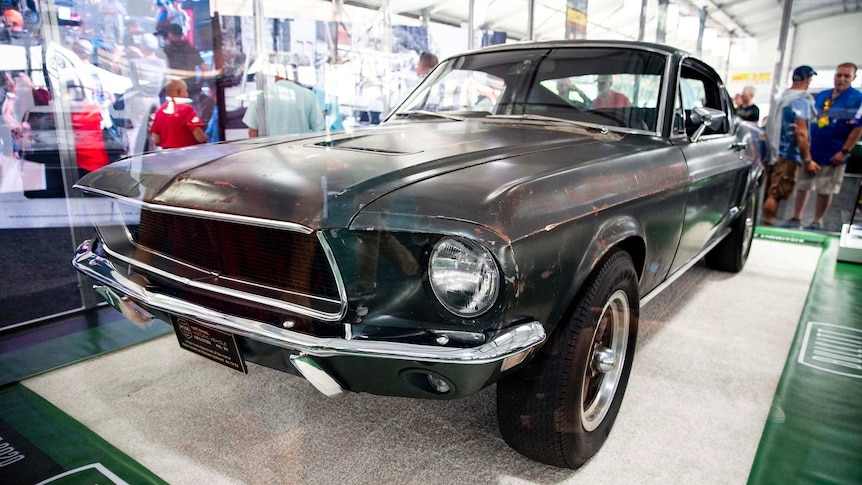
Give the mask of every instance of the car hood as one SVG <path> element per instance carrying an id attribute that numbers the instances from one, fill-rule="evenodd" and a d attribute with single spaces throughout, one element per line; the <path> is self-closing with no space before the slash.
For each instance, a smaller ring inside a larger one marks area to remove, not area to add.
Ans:
<path id="1" fill-rule="evenodd" d="M 149 203 L 298 223 L 314 229 L 326 227 L 347 227 L 362 208 L 379 198 L 408 185 L 433 183 L 435 177 L 483 164 L 544 151 L 567 149 L 566 165 L 636 151 L 636 146 L 619 142 L 624 136 L 572 127 L 552 129 L 540 125 L 462 121 L 394 123 L 348 133 L 326 135 L 260 138 L 163 151 L 127 158 L 85 176 L 76 184 L 85 191 L 89 188 Z M 502 179 L 494 182 L 505 186 L 512 181 Z M 446 187 L 439 187 L 444 195 Z"/>

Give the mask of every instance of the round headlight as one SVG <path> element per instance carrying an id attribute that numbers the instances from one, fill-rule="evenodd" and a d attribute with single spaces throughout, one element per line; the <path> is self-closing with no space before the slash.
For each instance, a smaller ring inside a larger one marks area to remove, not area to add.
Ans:
<path id="1" fill-rule="evenodd" d="M 434 294 L 445 308 L 461 317 L 474 317 L 488 310 L 497 298 L 499 289 L 499 271 L 493 257 L 487 249 L 473 241 L 449 238 L 443 238 L 435 246 L 431 254 L 429 264 L 429 281 Z"/>

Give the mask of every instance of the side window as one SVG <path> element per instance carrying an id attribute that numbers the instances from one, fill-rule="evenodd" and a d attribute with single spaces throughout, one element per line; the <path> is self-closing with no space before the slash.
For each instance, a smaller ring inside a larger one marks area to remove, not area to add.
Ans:
<path id="1" fill-rule="evenodd" d="M 708 70 L 696 64 L 691 60 L 685 60 L 681 69 L 680 90 L 680 96 L 676 103 L 681 102 L 685 115 L 684 122 L 686 132 L 689 136 L 696 130 L 697 125 L 691 121 L 691 110 L 696 107 L 708 107 L 727 113 L 727 103 L 722 95 L 723 91 L 718 79 Z M 708 135 L 715 134 L 728 133 L 730 124 L 726 118 L 724 121 L 707 128 L 704 134 Z"/>
<path id="2" fill-rule="evenodd" d="M 702 80 L 687 78 L 682 78 L 680 87 L 683 107 L 687 112 L 694 108 L 705 106 L 705 90 Z"/>
<path id="3" fill-rule="evenodd" d="M 690 136 L 695 128 L 692 123 L 687 124 L 690 120 L 691 111 L 696 105 L 693 91 L 690 82 L 692 80 L 685 78 L 680 78 L 680 80 L 674 102 L 673 132 L 677 134 L 688 133 Z"/>

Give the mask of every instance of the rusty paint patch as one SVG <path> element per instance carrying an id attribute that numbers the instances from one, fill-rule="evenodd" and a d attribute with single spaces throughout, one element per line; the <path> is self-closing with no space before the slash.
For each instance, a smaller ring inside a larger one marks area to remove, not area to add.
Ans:
<path id="1" fill-rule="evenodd" d="M 597 216 L 599 212 L 606 209 L 610 207 L 610 205 L 608 204 L 604 204 L 600 206 L 593 206 L 593 215 Z"/>

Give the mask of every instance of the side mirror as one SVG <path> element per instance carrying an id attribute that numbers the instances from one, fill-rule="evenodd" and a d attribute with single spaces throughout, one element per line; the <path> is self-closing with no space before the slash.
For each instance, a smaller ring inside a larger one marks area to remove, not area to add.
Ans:
<path id="1" fill-rule="evenodd" d="M 718 125 L 725 121 L 727 117 L 725 112 L 713 108 L 703 107 L 695 107 L 691 112 L 691 121 L 698 125 L 699 125 L 695 132 L 690 139 L 696 143 L 707 127 Z"/>

